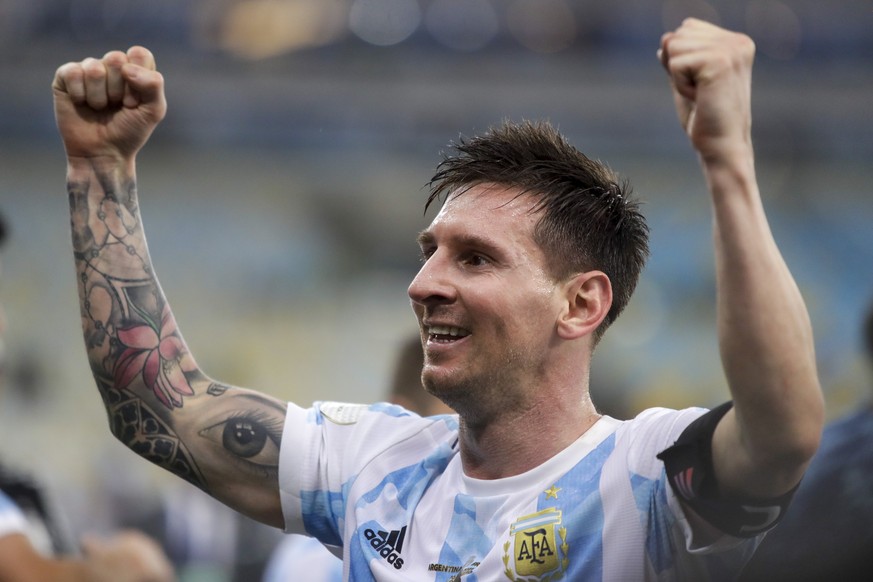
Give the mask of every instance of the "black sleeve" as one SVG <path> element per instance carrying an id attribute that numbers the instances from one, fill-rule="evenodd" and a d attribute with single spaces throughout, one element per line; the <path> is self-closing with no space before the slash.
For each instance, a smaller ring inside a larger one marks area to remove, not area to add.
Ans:
<path id="1" fill-rule="evenodd" d="M 786 510 L 796 489 L 774 499 L 732 498 L 723 497 L 719 491 L 712 460 L 712 438 L 718 422 L 733 406 L 733 402 L 727 402 L 709 411 L 686 427 L 674 444 L 657 455 L 665 464 L 667 478 L 675 494 L 700 516 L 719 530 L 736 537 L 753 537 L 767 530 L 780 521 Z"/>

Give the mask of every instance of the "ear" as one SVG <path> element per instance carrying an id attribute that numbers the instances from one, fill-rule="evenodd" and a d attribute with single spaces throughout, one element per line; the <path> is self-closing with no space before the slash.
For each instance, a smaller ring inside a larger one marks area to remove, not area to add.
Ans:
<path id="1" fill-rule="evenodd" d="M 557 324 L 557 332 L 562 339 L 576 339 L 587 335 L 591 335 L 604 319 L 608 313 L 612 303 L 612 292 L 611 283 L 607 275 L 601 271 L 594 270 L 572 276 L 564 285 L 564 309 L 560 315 Z"/>

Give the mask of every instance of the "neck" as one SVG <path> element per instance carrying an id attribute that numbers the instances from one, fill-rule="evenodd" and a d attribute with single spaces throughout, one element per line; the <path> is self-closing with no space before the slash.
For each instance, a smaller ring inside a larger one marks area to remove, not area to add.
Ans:
<path id="1" fill-rule="evenodd" d="M 589 429 L 600 417 L 586 392 L 583 399 L 564 403 L 552 401 L 546 402 L 540 401 L 525 409 L 508 411 L 500 417 L 481 423 L 468 422 L 464 417 L 460 418 L 459 438 L 461 459 L 465 475 L 479 479 L 497 479 L 517 475 L 533 469 L 565 449 Z"/>

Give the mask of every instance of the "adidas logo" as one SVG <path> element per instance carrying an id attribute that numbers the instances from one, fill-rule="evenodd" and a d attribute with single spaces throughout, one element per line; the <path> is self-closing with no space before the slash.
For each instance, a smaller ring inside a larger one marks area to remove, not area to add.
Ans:
<path id="1" fill-rule="evenodd" d="M 401 569 L 403 565 L 403 560 L 400 556 L 405 537 L 407 526 L 403 526 L 400 530 L 393 530 L 389 532 L 383 531 L 375 531 L 371 529 L 365 529 L 364 534 L 372 548 L 376 550 L 381 558 L 385 560 L 396 569 Z"/>

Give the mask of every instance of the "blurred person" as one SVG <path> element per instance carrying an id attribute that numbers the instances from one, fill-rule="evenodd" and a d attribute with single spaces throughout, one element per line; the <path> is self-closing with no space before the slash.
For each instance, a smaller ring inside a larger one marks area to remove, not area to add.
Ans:
<path id="1" fill-rule="evenodd" d="M 820 447 L 796 493 L 793 503 L 782 522 L 767 535 L 741 577 L 742 582 L 771 582 L 775 581 L 814 582 L 829 580 L 844 582 L 869 581 L 873 575 L 873 467 L 873 404 L 870 393 L 857 408 L 828 424 L 824 429 Z M 864 359 L 871 379 L 873 376 L 873 300 L 865 313 L 861 330 Z"/>
<path id="2" fill-rule="evenodd" d="M 121 447 L 107 447 L 97 453 L 96 485 L 89 493 L 94 504 L 99 504 L 104 523 L 113 528 L 132 528 L 151 536 L 164 548 L 180 582 L 251 582 L 261 578 L 272 551 L 284 536 L 281 531 L 251 519 L 235 511 L 182 480 L 164 479 L 170 475 L 154 474 L 152 465 L 142 464 Z"/>
<path id="3" fill-rule="evenodd" d="M 163 582 L 174 580 L 172 570 L 160 547 L 155 541 L 139 532 L 131 530 L 122 532 L 107 540 L 86 537 L 83 541 L 83 557 L 48 557 L 38 551 L 27 536 L 27 520 L 10 498 L 0 491 L 0 580 L 7 582 Z"/>
<path id="4" fill-rule="evenodd" d="M 103 503 L 111 507 L 111 522 L 122 527 L 133 528 L 148 534 L 164 548 L 180 582 L 250 582 L 260 578 L 272 549 L 282 536 L 281 532 L 245 517 L 184 482 L 156 484 L 145 482 L 125 490 L 111 486 L 113 481 L 127 483 L 130 477 L 107 474 L 101 478 L 103 487 L 98 494 Z M 145 490 L 151 484 L 152 491 Z"/>
<path id="5" fill-rule="evenodd" d="M 315 538 L 291 533 L 276 547 L 267 566 L 262 582 L 288 582 L 296 579 L 302 571 L 306 573 L 309 582 L 340 582 L 343 578 L 343 564 L 341 560 L 341 548 L 327 548 Z M 387 401 L 423 417 L 427 417 L 450 413 L 454 412 L 440 400 L 427 392 L 422 386 L 421 379 L 424 359 L 420 336 L 416 334 L 402 342 L 395 359 L 390 388 L 387 397 Z"/>
<path id="6" fill-rule="evenodd" d="M 387 397 L 388 402 L 402 407 L 423 417 L 428 417 L 446 414 L 453 414 L 453 410 L 439 399 L 426 391 L 423 386 L 421 379 L 424 362 L 424 356 L 420 336 L 414 335 L 402 342 L 396 355 L 392 372 L 390 386 Z"/>
<path id="7" fill-rule="evenodd" d="M 55 516 L 44 492 L 33 479 L 0 463 L 0 582 L 168 582 L 174 579 L 173 571 L 160 546 L 152 539 L 139 532 L 127 530 L 106 539 L 87 537 L 82 542 L 83 556 L 74 555 L 72 546 Z M 4 340 L 5 316 L 0 308 L 0 372 L 4 369 L 5 359 Z M 4 247 L 7 234 L 7 224 L 0 214 L 0 248 Z"/>
<path id="8" fill-rule="evenodd" d="M 764 533 L 778 522 L 819 443 L 824 415 L 808 312 L 770 231 L 756 181 L 751 136 L 751 74 L 755 46 L 749 37 L 689 18 L 679 28 L 663 35 L 658 54 L 668 75 L 680 121 L 698 155 L 713 206 L 719 347 L 732 400 L 716 408 L 650 409 L 625 422 L 599 415 L 589 396 L 589 369 L 598 340 L 627 304 L 648 254 L 648 228 L 628 185 L 603 164 L 584 156 L 546 122 L 505 123 L 477 137 L 461 140 L 437 168 L 427 205 L 442 202 L 440 211 L 419 237 L 423 264 L 408 290 L 424 348 L 423 385 L 459 414 L 422 418 L 394 406 L 317 402 L 310 409 L 212 379 L 199 368 L 184 341 L 154 271 L 143 232 L 136 183 L 136 156 L 166 112 L 163 80 L 150 51 L 140 46 L 60 66 L 53 82 L 56 121 L 67 153 L 67 186 L 84 337 L 92 370 L 108 412 L 111 430 L 125 445 L 245 514 L 292 533 L 305 533 L 342 550 L 348 580 L 547 580 L 703 580 L 735 577 Z"/>

